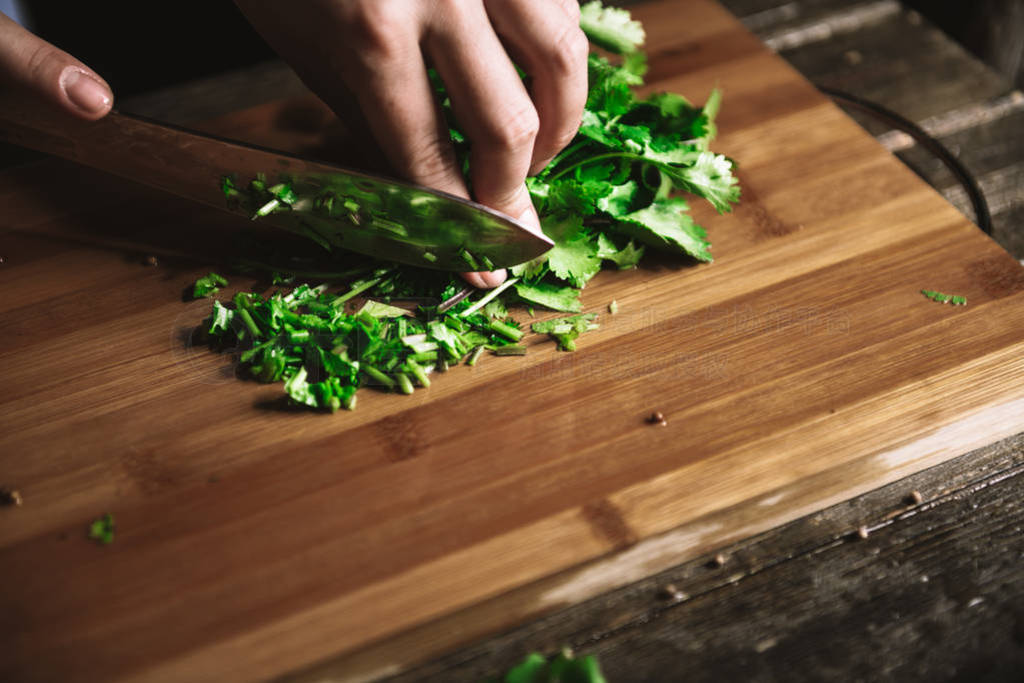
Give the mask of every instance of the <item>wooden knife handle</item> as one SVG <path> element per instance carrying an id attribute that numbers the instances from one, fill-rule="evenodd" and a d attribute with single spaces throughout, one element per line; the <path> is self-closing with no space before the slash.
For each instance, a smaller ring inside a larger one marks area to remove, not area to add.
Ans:
<path id="1" fill-rule="evenodd" d="M 113 112 L 96 121 L 86 121 L 18 94 L 3 91 L 0 95 L 0 140 L 60 157 L 220 208 L 226 208 L 219 182 L 224 175 L 235 174 L 244 179 L 262 172 L 270 176 L 280 172 L 330 171 L 327 166 L 299 158 L 145 119 L 141 117 Z"/>

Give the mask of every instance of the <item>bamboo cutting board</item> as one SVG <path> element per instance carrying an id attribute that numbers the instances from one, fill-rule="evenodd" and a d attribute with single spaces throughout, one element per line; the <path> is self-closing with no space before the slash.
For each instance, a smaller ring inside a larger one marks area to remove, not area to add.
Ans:
<path id="1" fill-rule="evenodd" d="M 181 303 L 181 289 L 217 264 L 211 260 L 237 226 L 226 216 L 53 160 L 2 172 L 2 197 L 0 485 L 20 489 L 25 505 L 0 509 L 0 680 L 248 680 L 288 676 L 301 680 L 363 680 L 393 672 L 416 660 L 633 580 L 1024 429 L 1024 269 L 709 0 L 659 1 L 635 7 L 648 31 L 652 89 L 676 91 L 700 102 L 716 84 L 726 92 L 716 150 L 740 160 L 744 202 L 732 216 L 696 207 L 714 242 L 715 263 L 697 266 L 660 260 L 636 271 L 602 274 L 583 292 L 586 310 L 602 313 L 613 298 L 620 307 L 568 355 L 539 342 L 525 358 L 487 358 L 474 368 L 460 367 L 411 397 L 363 392 L 357 412 L 329 416 L 278 409 L 280 389 L 233 379 L 230 359 L 190 345 L 190 333 L 208 311 L 209 302 Z M 300 149 L 311 141 L 279 126 L 286 102 L 235 114 L 210 126 L 261 143 Z M 87 524 L 107 511 L 117 518 L 116 541 L 104 548 L 85 539 Z M 943 306 L 921 297 L 922 287 L 966 295 L 968 307 Z M 161 267 L 142 267 L 141 254 L 160 252 Z M 666 428 L 644 421 L 653 410 L 666 414 Z"/>

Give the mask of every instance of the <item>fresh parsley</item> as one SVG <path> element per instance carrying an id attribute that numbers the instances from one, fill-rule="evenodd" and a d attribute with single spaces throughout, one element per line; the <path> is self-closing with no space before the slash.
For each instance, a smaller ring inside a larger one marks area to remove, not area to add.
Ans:
<path id="1" fill-rule="evenodd" d="M 706 263 L 713 259 L 706 230 L 692 219 L 684 192 L 709 202 L 718 212 L 728 212 L 741 195 L 731 160 L 710 150 L 722 93 L 713 91 L 703 106 L 695 106 L 679 94 L 660 93 L 641 98 L 636 93 L 646 70 L 643 27 L 624 9 L 605 7 L 597 0 L 581 7 L 581 26 L 592 42 L 615 55 L 614 60 L 593 53 L 588 60 L 589 95 L 577 137 L 526 185 L 554 247 L 537 259 L 511 267 L 507 283 L 472 302 L 466 298 L 464 287 L 452 274 L 364 259 L 361 272 L 340 292 L 303 284 L 269 295 L 239 292 L 228 304 L 216 301 L 204 327 L 213 347 L 237 349 L 242 367 L 259 382 L 283 382 L 286 394 L 297 404 L 332 411 L 355 408 L 357 389 L 367 385 L 408 394 L 430 384 L 430 375 L 462 362 L 474 366 L 485 351 L 497 355 L 525 355 L 524 331 L 508 313 L 509 304 L 524 304 L 532 317 L 534 305 L 577 315 L 582 312 L 581 290 L 604 267 L 635 268 L 649 247 Z M 309 196 L 285 176 L 272 183 L 259 175 L 243 186 L 227 176 L 220 185 L 228 204 L 243 207 L 254 220 L 276 212 L 309 210 L 359 223 L 360 202 L 333 192 Z M 574 351 L 579 334 L 597 327 L 594 313 L 533 324 L 532 332 L 550 335 L 564 351 Z M 441 78 L 430 73 L 462 169 L 469 171 L 470 143 L 459 127 Z M 192 288 L 196 297 L 214 295 L 227 281 L 212 272 Z M 484 258 L 463 249 L 467 270 L 492 269 Z M 332 236 L 309 229 L 305 235 L 334 255 Z M 444 302 L 406 309 L 393 305 L 404 297 Z M 293 283 L 300 272 L 291 268 L 287 277 L 274 273 L 274 285 Z M 353 312 L 348 304 L 357 297 L 368 300 Z M 437 258 L 426 253 L 424 267 Z"/>

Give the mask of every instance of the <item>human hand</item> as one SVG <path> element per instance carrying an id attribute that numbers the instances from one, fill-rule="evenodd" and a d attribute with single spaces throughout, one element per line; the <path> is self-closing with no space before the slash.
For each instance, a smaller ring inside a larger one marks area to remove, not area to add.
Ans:
<path id="1" fill-rule="evenodd" d="M 453 111 L 471 144 L 470 168 L 474 199 L 514 217 L 540 232 L 539 220 L 524 184 L 527 174 L 541 170 L 576 134 L 587 95 L 587 41 L 579 26 L 579 6 L 575 0 L 311 0 L 290 4 L 272 0 L 235 0 L 238 6 L 261 35 L 334 110 L 342 115 L 351 92 L 365 116 L 373 134 L 392 166 L 412 181 L 464 197 L 470 196 L 449 141 L 449 134 L 427 76 L 428 61 L 439 72 L 451 98 Z M 503 271 L 463 274 L 469 283 L 479 287 L 494 287 L 506 278 Z M 529 91 L 517 73 L 513 60 L 529 75 Z"/>
<path id="2" fill-rule="evenodd" d="M 93 71 L 72 56 L 29 32 L 4 14 L 0 13 L 0 85 L 24 90 L 53 105 L 83 119 L 92 120 L 101 118 L 111 110 L 113 95 L 108 84 Z"/>

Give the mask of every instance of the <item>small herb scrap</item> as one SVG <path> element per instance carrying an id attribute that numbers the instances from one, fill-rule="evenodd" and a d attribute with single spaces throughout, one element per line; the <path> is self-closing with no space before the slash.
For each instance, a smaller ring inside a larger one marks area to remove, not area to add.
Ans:
<path id="1" fill-rule="evenodd" d="M 576 351 L 575 340 L 584 332 L 598 329 L 599 325 L 595 322 L 597 318 L 597 314 L 590 313 L 566 318 L 560 318 L 534 323 L 530 326 L 534 333 L 548 334 L 558 343 L 558 347 L 564 351 Z"/>
<path id="2" fill-rule="evenodd" d="M 549 660 L 540 653 L 532 653 L 526 656 L 523 661 L 508 671 L 503 677 L 490 679 L 488 683 L 607 683 L 607 679 L 602 674 L 596 658 L 590 654 L 576 659 L 570 649 L 566 649 Z"/>
<path id="3" fill-rule="evenodd" d="M 589 2 L 581 7 L 580 25 L 594 44 L 618 54 L 634 53 L 645 40 L 645 33 L 642 25 L 631 18 L 630 13 L 626 10 L 612 7 L 606 8 L 599 2 Z"/>
<path id="4" fill-rule="evenodd" d="M 921 292 L 925 297 L 939 303 L 947 303 L 953 305 L 958 305 L 965 306 L 967 303 L 966 296 L 944 294 L 934 290 L 922 289 Z"/>
<path id="5" fill-rule="evenodd" d="M 219 292 L 220 288 L 228 285 L 228 281 L 222 276 L 216 273 L 212 272 L 207 275 L 196 280 L 192 290 L 193 298 L 198 299 L 206 297 L 211 297 Z"/>
<path id="6" fill-rule="evenodd" d="M 115 526 L 113 517 L 109 512 L 100 518 L 93 521 L 90 525 L 88 533 L 89 538 L 105 545 L 112 543 L 114 539 L 114 534 Z"/>

